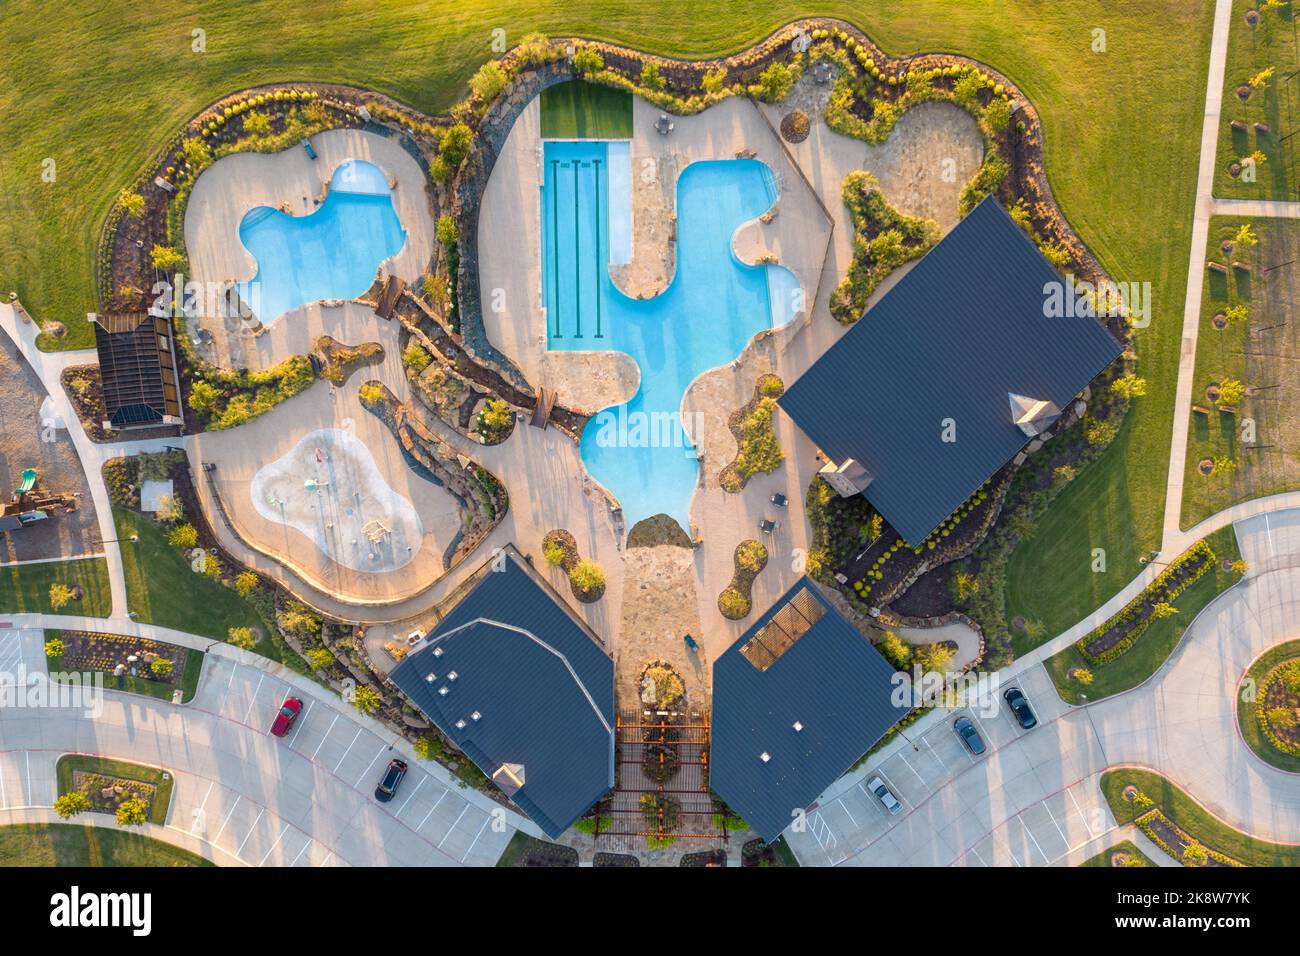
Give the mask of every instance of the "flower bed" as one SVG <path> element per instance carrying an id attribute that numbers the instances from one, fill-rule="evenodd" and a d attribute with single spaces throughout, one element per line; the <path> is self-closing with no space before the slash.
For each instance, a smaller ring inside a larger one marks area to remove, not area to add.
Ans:
<path id="1" fill-rule="evenodd" d="M 1137 597 L 1118 613 L 1090 634 L 1076 643 L 1079 653 L 1088 663 L 1097 666 L 1111 662 L 1129 650 L 1161 612 L 1160 608 L 1172 605 L 1179 595 L 1213 567 L 1217 558 L 1208 544 L 1203 539 L 1190 548 L 1166 569 Z"/>
<path id="2" fill-rule="evenodd" d="M 190 655 L 201 653 L 179 646 L 137 637 L 81 631 L 59 631 L 47 633 L 47 653 L 49 671 L 113 674 L 121 666 L 124 687 L 132 691 L 170 698 L 173 690 L 182 688 Z M 48 656 L 53 641 L 58 641 L 62 654 Z M 162 694 L 156 693 L 154 688 L 162 690 Z M 127 661 L 134 656 L 136 661 Z"/>
<path id="3" fill-rule="evenodd" d="M 1174 859 L 1188 866 L 1231 867 L 1241 867 L 1245 865 L 1220 852 L 1202 845 L 1175 824 L 1158 808 L 1153 808 L 1135 820 L 1136 826 L 1158 846 Z"/>
<path id="4" fill-rule="evenodd" d="M 1261 731 L 1272 746 L 1283 753 L 1300 757 L 1300 658 L 1292 658 L 1273 667 L 1260 683 L 1257 692 L 1256 719 Z"/>
<path id="5" fill-rule="evenodd" d="M 562 570 L 568 575 L 571 590 L 576 599 L 584 603 L 591 603 L 603 597 L 606 585 L 603 571 L 593 561 L 581 559 L 576 540 L 572 534 L 564 529 L 555 529 L 546 533 L 543 539 L 543 555 L 549 564 Z"/>
<path id="6" fill-rule="evenodd" d="M 729 417 L 728 426 L 737 443 L 736 458 L 718 473 L 719 486 L 725 491 L 738 494 L 755 474 L 775 471 L 784 460 L 772 426 L 772 415 L 776 407 L 776 400 L 784 391 L 784 384 L 777 375 L 767 374 L 760 377 L 752 399 Z"/>
<path id="7" fill-rule="evenodd" d="M 741 620 L 752 611 L 752 598 L 751 593 L 753 581 L 769 562 L 767 548 L 757 539 L 748 539 L 738 544 L 733 555 L 734 567 L 733 576 L 727 588 L 722 591 L 718 599 L 718 607 L 721 614 L 731 620 Z"/>

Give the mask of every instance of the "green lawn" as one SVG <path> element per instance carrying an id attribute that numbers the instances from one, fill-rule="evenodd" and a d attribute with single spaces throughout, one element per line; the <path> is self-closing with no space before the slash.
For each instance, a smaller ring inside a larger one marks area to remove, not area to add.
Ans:
<path id="1" fill-rule="evenodd" d="M 1095 666 L 1087 664 L 1074 645 L 1048 659 L 1046 668 L 1063 700 L 1071 704 L 1082 704 L 1081 694 L 1093 701 L 1128 690 L 1139 685 L 1154 673 L 1174 651 L 1186 629 L 1200 612 L 1220 594 L 1239 580 L 1239 575 L 1216 565 L 1178 597 L 1174 604 L 1178 611 L 1175 615 L 1153 622 L 1128 651 L 1110 663 Z M 1207 541 L 1219 559 L 1234 561 L 1240 557 L 1234 530 L 1229 526 L 1209 536 Z M 1076 667 L 1087 667 L 1092 673 L 1095 681 L 1085 688 L 1067 675 Z"/>
<path id="2" fill-rule="evenodd" d="M 1230 198 L 1266 198 L 1298 200 L 1297 187 L 1300 182 L 1300 140 L 1292 139 L 1282 142 L 1282 138 L 1300 127 L 1300 77 L 1283 80 L 1286 75 L 1300 69 L 1300 58 L 1297 54 L 1297 30 L 1291 6 L 1265 13 L 1254 29 L 1245 22 L 1245 13 L 1259 4 L 1250 0 L 1234 0 L 1217 148 L 1214 189 L 1215 195 Z M 1254 183 L 1230 175 L 1229 164 L 1259 150 L 1268 158 L 1257 170 Z M 1239 96 L 1236 89 L 1270 66 L 1276 71 L 1266 86 L 1253 90 L 1245 102 Z M 1269 126 L 1269 133 L 1258 133 L 1253 125 L 1259 121 Z M 1232 120 L 1245 121 L 1247 130 L 1233 130 Z"/>
<path id="3" fill-rule="evenodd" d="M 632 95 L 628 91 L 595 85 L 579 81 L 574 81 L 549 87 L 541 93 L 541 135 L 545 138 L 568 139 L 626 139 L 632 137 Z"/>
<path id="4" fill-rule="evenodd" d="M 92 245 L 112 199 L 186 119 L 219 95 L 257 83 L 292 78 L 347 82 L 374 87 L 426 111 L 446 110 L 463 92 L 465 80 L 490 53 L 486 22 L 508 21 L 511 42 L 531 30 L 596 36 L 675 56 L 706 57 L 740 49 L 797 15 L 832 14 L 855 22 L 893 55 L 929 50 L 960 52 L 997 67 L 1019 85 L 1043 116 L 1046 169 L 1056 198 L 1082 238 L 1117 280 L 1152 283 L 1152 323 L 1138 335 L 1139 371 L 1150 383 L 1113 448 L 1066 491 L 1012 558 L 1011 612 L 1049 622 L 1078 620 L 1137 573 L 1136 557 L 1158 544 L 1180 334 L 1212 6 L 1210 0 L 1145 0 L 1119 5 L 1103 0 L 1048 5 L 1034 0 L 918 0 L 904 5 L 832 0 L 798 4 L 761 0 L 743 5 L 707 0 L 674 9 L 583 0 L 560 7 L 535 0 L 502 3 L 468 0 L 449 13 L 444 3 L 388 0 L 338 0 L 327 19 L 307 0 L 254 0 L 236 5 L 167 3 L 142 7 L 117 0 L 68 0 L 60 13 L 79 30 L 75 45 L 49 23 L 38 0 L 10 0 L 0 11 L 0 237 L 0 289 L 16 288 L 34 315 L 69 325 L 62 347 L 89 345 L 85 313 L 93 308 Z M 1106 576 L 1088 573 L 1094 547 L 1105 547 L 1110 557 Z M 205 30 L 206 53 L 190 52 L 194 28 Z M 42 160 L 57 162 L 56 182 L 41 182 Z M 1105 52 L 1093 52 L 1095 29 L 1105 30 Z"/>
<path id="5" fill-rule="evenodd" d="M 33 613 L 60 614 L 107 618 L 111 612 L 111 594 L 106 560 L 102 557 L 82 560 L 6 566 L 0 567 L 0 613 Z M 59 582 L 71 587 L 80 586 L 84 592 L 82 598 L 69 603 L 57 611 L 52 608 L 49 598 L 50 586 Z"/>
<path id="6" fill-rule="evenodd" d="M 1113 866 L 1112 859 L 1116 853 L 1124 853 L 1138 862 L 1134 865 L 1145 867 L 1155 867 L 1155 863 L 1138 849 L 1131 841 L 1123 841 L 1078 865 L 1082 867 L 1102 867 L 1109 868 Z"/>
<path id="7" fill-rule="evenodd" d="M 174 778 L 166 771 L 129 762 L 88 755 L 66 755 L 57 760 L 56 771 L 59 796 L 73 791 L 73 772 L 80 771 L 114 776 L 153 785 L 157 790 L 150 810 L 149 821 L 162 826 L 166 821 L 167 811 L 174 784 Z"/>
<path id="8" fill-rule="evenodd" d="M 1300 224 L 1286 220 L 1214 217 L 1209 228 L 1208 258 L 1219 263 L 1246 262 L 1253 268 L 1249 274 L 1234 269 L 1229 276 L 1206 269 L 1192 400 L 1209 414 L 1193 412 L 1188 443 L 1181 520 L 1185 528 L 1235 503 L 1300 487 L 1300 371 L 1295 356 L 1300 337 L 1300 295 L 1295 282 L 1300 254 Z M 1207 388 L 1231 378 L 1259 391 L 1242 399 L 1236 414 L 1222 413 L 1207 394 Z M 1216 329 L 1213 319 L 1237 304 L 1247 307 L 1249 318 Z M 1234 240 L 1241 225 L 1249 225 L 1259 243 L 1253 247 L 1236 243 L 1230 252 L 1223 251 L 1221 243 Z M 1235 462 L 1237 467 L 1202 473 L 1198 466 L 1202 460 L 1215 461 L 1226 458 Z M 1253 422 L 1255 442 L 1244 444 L 1242 430 L 1247 420 Z"/>
<path id="9" fill-rule="evenodd" d="M 162 526 L 151 518 L 115 505 L 114 514 L 126 576 L 129 606 L 139 621 L 218 639 L 226 640 L 229 628 L 243 626 L 255 628 L 263 635 L 269 634 L 270 626 L 251 604 L 240 598 L 236 591 L 193 571 L 182 552 L 168 543 Z M 274 646 L 264 637 L 256 650 L 278 660 Z M 132 533 L 139 534 L 139 542 L 133 545 L 129 540 Z"/>
<path id="10" fill-rule="evenodd" d="M 1256 702 L 1251 695 L 1238 697 L 1237 706 L 1238 726 L 1248 746 L 1265 761 L 1276 768 L 1292 773 L 1300 774 L 1300 758 L 1283 752 L 1274 747 L 1261 730 L 1256 714 Z M 1254 662 L 1247 671 L 1246 678 L 1253 679 L 1255 687 L 1277 665 L 1287 660 L 1300 656 L 1300 640 L 1285 642 L 1269 650 Z M 1243 683 L 1241 690 L 1246 691 L 1247 685 Z"/>
<path id="11" fill-rule="evenodd" d="M 1151 798 L 1167 817 L 1204 846 L 1216 850 L 1248 866 L 1291 867 L 1300 865 L 1300 845 L 1288 846 L 1257 839 L 1231 827 L 1207 811 L 1180 788 L 1157 772 L 1133 768 L 1120 768 L 1102 774 L 1101 789 L 1119 823 L 1124 826 L 1147 810 L 1143 808 L 1136 808 L 1122 797 L 1125 786 L 1134 785 Z"/>
<path id="12" fill-rule="evenodd" d="M 146 867 L 211 866 L 216 865 L 190 852 L 137 833 L 71 824 L 21 824 L 0 827 L 0 867 Z"/>

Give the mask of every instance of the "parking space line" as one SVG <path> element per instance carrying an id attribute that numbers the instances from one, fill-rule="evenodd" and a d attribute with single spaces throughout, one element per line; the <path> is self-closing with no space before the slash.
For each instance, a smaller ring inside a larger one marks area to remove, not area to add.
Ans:
<path id="1" fill-rule="evenodd" d="M 4 781 L 4 777 L 3 766 L 0 766 L 0 799 L 3 803 L 6 810 L 9 806 Z"/>
<path id="2" fill-rule="evenodd" d="M 858 823 L 841 797 L 836 800 L 850 820 L 853 827 L 858 828 Z"/>
<path id="3" fill-rule="evenodd" d="M 334 718 L 326 732 L 322 736 L 315 751 L 313 751 L 310 759 L 314 761 L 315 758 L 324 743 L 328 738 L 334 726 L 339 718 L 339 714 L 335 714 Z"/>
<path id="4" fill-rule="evenodd" d="M 265 864 L 266 861 L 279 843 L 289 828 L 289 824 L 286 823 L 280 834 L 273 843 L 258 865 L 259 867 Z"/>
<path id="5" fill-rule="evenodd" d="M 1021 822 L 1022 828 L 1029 837 L 1046 863 L 1050 865 L 1051 861 L 1044 852 L 1034 836 L 1030 827 L 1023 818 L 1022 814 L 1017 814 L 1015 818 Z"/>
<path id="6" fill-rule="evenodd" d="M 207 800 L 215 784 L 215 780 L 209 782 L 209 786 L 202 800 L 197 808 L 199 811 L 203 810 Z"/>
<path id="7" fill-rule="evenodd" d="M 450 834 L 456 827 L 467 811 L 470 805 L 467 801 L 461 812 L 451 826 L 444 835 L 437 845 L 440 850 L 443 843 Z"/>
<path id="8" fill-rule="evenodd" d="M 236 800 L 229 811 L 220 828 L 216 834 L 211 840 L 215 844 L 222 834 L 231 816 L 241 800 L 243 795 L 237 795 Z"/>
<path id="9" fill-rule="evenodd" d="M 233 685 L 233 681 L 240 665 L 232 662 L 230 676 L 228 680 L 227 693 L 229 693 Z"/>
<path id="10" fill-rule="evenodd" d="M 460 862 L 464 863 L 470 853 L 477 842 L 483 831 L 487 826 L 491 819 L 490 813 L 485 819 L 476 834 L 473 840 L 461 858 Z"/>
<path id="11" fill-rule="evenodd" d="M 315 842 L 313 839 L 309 839 L 303 846 L 293 861 L 288 865 L 291 867 L 295 865 L 301 857 Z"/>
<path id="12" fill-rule="evenodd" d="M 28 807 L 32 806 L 31 785 L 30 758 L 30 750 L 25 752 L 26 793 L 26 802 Z"/>
<path id="13" fill-rule="evenodd" d="M 978 851 L 973 845 L 970 850 L 975 854 L 981 865 L 987 868 L 988 864 L 978 852 Z"/>
<path id="14" fill-rule="evenodd" d="M 388 748 L 382 745 L 380 749 L 376 754 L 359 777 L 357 782 L 354 786 L 360 786 L 362 781 L 363 781 L 370 771 L 374 764 L 379 758 Z"/>
<path id="15" fill-rule="evenodd" d="M 241 723 L 247 724 L 248 719 L 257 700 L 257 697 L 265 677 L 265 672 L 261 672 L 258 683 L 250 700 L 250 702 Z"/>
<path id="16" fill-rule="evenodd" d="M 938 756 L 933 747 L 926 736 L 922 735 L 921 739 L 926 745 L 931 756 L 935 760 L 941 771 L 946 771 L 946 766 Z"/>
<path id="17" fill-rule="evenodd" d="M 1088 831 L 1091 838 L 1095 838 L 1095 834 L 1089 824 L 1086 816 L 1083 812 L 1077 801 L 1073 796 L 1071 790 L 1068 786 L 1065 791 L 1070 798 L 1085 827 Z"/>
<path id="18" fill-rule="evenodd" d="M 904 762 L 922 784 L 924 786 L 928 786 L 927 782 L 919 773 L 900 750 L 896 755 Z"/>
<path id="19" fill-rule="evenodd" d="M 1064 833 L 1051 811 L 1045 798 L 1041 803 L 1062 839 L 1064 845 L 1069 846 L 1069 840 Z"/>
<path id="20" fill-rule="evenodd" d="M 335 851 L 331 850 L 325 859 L 317 866 L 323 867 L 332 859 Z"/>
<path id="21" fill-rule="evenodd" d="M 261 807 L 259 812 L 243 841 L 235 853 L 236 857 L 240 857 L 242 851 L 248 840 L 251 836 L 265 811 L 265 807 Z"/>
<path id="22" fill-rule="evenodd" d="M 294 742 L 303 725 L 306 723 L 311 711 L 314 700 L 308 702 L 307 708 L 293 733 L 287 740 L 287 745 L 292 748 Z"/>
<path id="23" fill-rule="evenodd" d="M 348 755 L 352 747 L 360 735 L 362 728 L 358 725 L 356 733 L 352 741 L 351 741 L 333 771 L 337 772 Z"/>
<path id="24" fill-rule="evenodd" d="M 427 773 L 420 781 L 402 805 L 393 816 L 400 816 L 400 815 L 429 778 Z"/>
<path id="25" fill-rule="evenodd" d="M 438 799 L 426 814 L 426 815 L 414 829 L 418 831 L 437 808 L 445 797 L 449 791 L 445 790 L 439 795 Z"/>

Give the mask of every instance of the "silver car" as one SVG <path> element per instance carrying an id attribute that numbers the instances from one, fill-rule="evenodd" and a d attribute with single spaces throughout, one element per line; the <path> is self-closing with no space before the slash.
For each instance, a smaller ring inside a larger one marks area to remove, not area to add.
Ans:
<path id="1" fill-rule="evenodd" d="M 877 776 L 871 779 L 866 786 L 880 801 L 891 815 L 897 815 L 904 808 L 900 802 L 888 788 L 881 778 Z"/>

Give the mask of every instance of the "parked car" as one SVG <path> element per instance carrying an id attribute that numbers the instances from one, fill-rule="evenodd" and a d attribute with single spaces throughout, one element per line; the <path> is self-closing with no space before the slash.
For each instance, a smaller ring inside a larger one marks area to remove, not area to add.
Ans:
<path id="1" fill-rule="evenodd" d="M 954 721 L 954 730 L 972 755 L 978 756 L 984 753 L 986 748 L 981 736 L 970 718 L 961 717 Z"/>
<path id="2" fill-rule="evenodd" d="M 272 735 L 279 737 L 285 737 L 290 731 L 301 711 L 303 706 L 302 700 L 295 697 L 290 697 L 285 699 L 275 718 L 271 730 Z"/>
<path id="3" fill-rule="evenodd" d="M 1004 693 L 1004 698 L 1017 721 L 1023 729 L 1031 729 L 1037 725 L 1037 720 L 1027 699 L 1021 690 L 1017 687 L 1010 687 Z"/>
<path id="4" fill-rule="evenodd" d="M 902 804 L 889 789 L 879 776 L 871 779 L 867 784 L 867 788 L 876 796 L 891 815 L 897 815 L 903 808 Z"/>
<path id="5" fill-rule="evenodd" d="M 394 757 L 388 764 L 383 777 L 375 790 L 375 798 L 381 802 L 387 802 L 392 800 L 398 788 L 408 769 L 407 763 Z"/>

